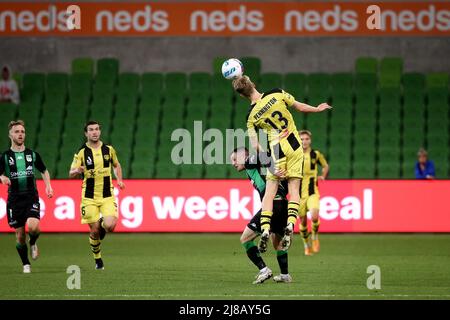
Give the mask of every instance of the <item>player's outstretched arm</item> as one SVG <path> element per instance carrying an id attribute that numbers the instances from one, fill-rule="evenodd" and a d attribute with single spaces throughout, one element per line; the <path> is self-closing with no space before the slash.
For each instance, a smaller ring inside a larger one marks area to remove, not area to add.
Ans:
<path id="1" fill-rule="evenodd" d="M 113 167 L 114 174 L 117 180 L 118 187 L 122 190 L 125 188 L 125 185 L 123 181 L 121 180 L 123 179 L 122 174 L 122 170 L 121 166 L 119 162 L 117 162 Z"/>
<path id="2" fill-rule="evenodd" d="M 319 106 L 315 107 L 309 105 L 304 103 L 301 103 L 297 101 L 295 101 L 293 105 L 293 106 L 296 110 L 300 112 L 311 113 L 321 112 L 328 109 L 332 109 L 332 107 L 326 103 L 321 103 Z"/>
<path id="3" fill-rule="evenodd" d="M 46 170 L 42 173 L 41 174 L 46 187 L 46 194 L 48 198 L 52 198 L 53 196 L 53 190 L 51 186 L 50 178 L 50 174 L 49 174 L 48 170 Z"/>

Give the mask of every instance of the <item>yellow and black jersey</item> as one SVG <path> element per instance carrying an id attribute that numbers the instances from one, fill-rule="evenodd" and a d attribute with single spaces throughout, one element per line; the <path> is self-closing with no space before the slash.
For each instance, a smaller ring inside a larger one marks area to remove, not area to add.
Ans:
<path id="1" fill-rule="evenodd" d="M 90 148 L 87 144 L 83 145 L 75 155 L 72 163 L 71 168 L 76 168 L 82 166 L 84 166 L 82 189 L 82 199 L 92 199 L 99 200 L 113 196 L 113 188 L 111 172 L 111 163 L 115 166 L 118 164 L 118 161 L 116 153 L 113 147 L 102 143 L 100 147 L 96 149 Z"/>
<path id="2" fill-rule="evenodd" d="M 296 126 L 293 118 L 288 108 L 294 104 L 295 100 L 293 96 L 281 89 L 276 88 L 263 94 L 260 100 L 251 105 L 247 118 L 247 127 L 249 136 L 257 136 L 257 130 L 262 129 L 268 136 L 268 141 L 272 144 L 282 138 L 287 136 L 293 132 L 297 132 Z"/>
<path id="3" fill-rule="evenodd" d="M 314 194 L 319 195 L 318 188 L 318 166 L 320 165 L 322 168 L 328 165 L 328 164 L 323 154 L 319 150 L 309 149 L 304 151 L 303 166 L 303 178 L 301 182 L 301 198 L 305 198 Z"/>

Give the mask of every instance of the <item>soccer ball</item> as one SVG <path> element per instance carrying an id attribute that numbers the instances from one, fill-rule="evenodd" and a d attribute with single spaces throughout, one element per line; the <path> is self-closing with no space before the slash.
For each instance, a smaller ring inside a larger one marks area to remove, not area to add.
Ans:
<path id="1" fill-rule="evenodd" d="M 243 75 L 244 69 L 242 62 L 235 58 L 233 58 L 226 60 L 222 65 L 222 75 L 228 80 L 234 79 Z"/>

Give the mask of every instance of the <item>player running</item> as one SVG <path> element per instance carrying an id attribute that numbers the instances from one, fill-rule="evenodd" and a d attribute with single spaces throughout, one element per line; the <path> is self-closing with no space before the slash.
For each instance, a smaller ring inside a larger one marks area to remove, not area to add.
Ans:
<path id="1" fill-rule="evenodd" d="M 301 201 L 299 214 L 300 216 L 300 233 L 304 242 L 305 254 L 307 256 L 312 255 L 311 248 L 310 238 L 312 238 L 312 251 L 316 253 L 320 251 L 320 245 L 318 235 L 320 222 L 319 217 L 319 204 L 320 196 L 318 188 L 318 180 L 325 180 L 329 171 L 329 166 L 324 156 L 319 150 L 311 148 L 311 141 L 312 135 L 310 131 L 306 130 L 301 130 L 299 134 L 302 142 L 304 155 L 303 176 L 301 184 Z M 312 226 L 311 225 L 312 235 L 308 232 L 307 221 L 307 213 L 309 210 L 311 214 Z M 322 167 L 321 176 L 318 176 L 318 168 L 319 164 Z"/>
<path id="2" fill-rule="evenodd" d="M 118 218 L 117 206 L 114 195 L 111 173 L 111 164 L 117 180 L 118 187 L 122 190 L 126 187 L 122 180 L 122 170 L 115 151 L 113 147 L 102 143 L 100 139 L 101 133 L 100 123 L 94 121 L 90 121 L 85 125 L 84 130 L 87 141 L 78 151 L 74 156 L 69 175 L 72 179 L 81 174 L 83 178 L 82 189 L 81 214 L 81 224 L 89 224 L 90 232 L 90 236 L 89 240 L 91 248 L 96 264 L 95 268 L 103 270 L 104 266 L 101 256 L 101 252 L 100 245 L 107 232 L 113 232 Z"/>
<path id="3" fill-rule="evenodd" d="M 31 264 L 28 258 L 28 251 L 26 241 L 26 236 L 25 225 L 28 226 L 30 253 L 33 260 L 37 259 L 39 255 L 39 251 L 36 242 L 40 234 L 40 205 L 38 192 L 36 186 L 34 171 L 35 168 L 41 172 L 43 180 L 46 186 L 45 191 L 48 198 L 53 197 L 53 192 L 50 181 L 50 175 L 39 154 L 30 149 L 25 147 L 25 123 L 21 120 L 9 122 L 9 137 L 11 141 L 11 147 L 0 156 L 0 178 L 2 184 L 8 185 L 7 216 L 9 226 L 15 229 L 16 238 L 17 240 L 16 247 L 23 264 L 23 273 L 31 273 Z"/>
<path id="4" fill-rule="evenodd" d="M 289 249 L 292 232 L 298 216 L 300 196 L 300 181 L 302 174 L 303 153 L 300 139 L 292 116 L 287 107 L 291 107 L 301 112 L 319 112 L 332 108 L 327 103 L 323 103 L 316 107 L 295 101 L 294 97 L 281 89 L 274 89 L 265 93 L 261 93 L 256 90 L 255 85 L 248 76 L 243 76 L 233 80 L 233 87 L 241 96 L 250 100 L 251 104 L 247 117 L 247 125 L 248 133 L 252 147 L 259 151 L 263 151 L 257 136 L 257 129 L 263 129 L 267 135 L 271 155 L 274 159 L 275 173 L 268 172 L 267 177 L 266 190 L 262 202 L 261 225 L 263 232 L 260 239 L 259 246 L 260 250 L 267 246 L 273 208 L 273 201 L 278 189 L 278 180 L 286 178 L 288 182 L 289 198 L 287 224 L 282 241 L 284 249 Z M 277 176 L 277 171 L 284 171 L 285 177 Z"/>
<path id="5" fill-rule="evenodd" d="M 277 193 L 273 202 L 274 212 L 271 228 L 272 236 L 272 242 L 277 254 L 277 258 L 281 273 L 273 278 L 275 282 L 291 282 L 292 279 L 288 272 L 288 251 L 282 249 L 281 240 L 284 233 L 284 228 L 287 217 L 287 181 L 282 181 L 279 185 Z M 266 186 L 265 176 L 261 172 L 262 167 L 270 167 L 271 162 L 269 157 L 261 152 L 258 159 L 256 155 L 249 156 L 249 152 L 246 148 L 243 147 L 234 149 L 230 156 L 231 162 L 237 171 L 245 171 L 255 188 L 259 193 L 262 200 Z M 247 225 L 242 234 L 240 239 L 241 243 L 245 249 L 250 260 L 258 267 L 259 271 L 253 284 L 259 284 L 272 277 L 272 270 L 267 267 L 260 254 L 260 253 L 253 240 L 259 236 L 261 232 L 261 223 L 260 225 L 261 210 L 259 210 Z"/>

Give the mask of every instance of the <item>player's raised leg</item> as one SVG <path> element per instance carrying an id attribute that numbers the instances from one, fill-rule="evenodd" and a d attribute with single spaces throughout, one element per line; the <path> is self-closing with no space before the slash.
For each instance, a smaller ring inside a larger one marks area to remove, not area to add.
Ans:
<path id="1" fill-rule="evenodd" d="M 100 240 L 102 240 L 105 238 L 106 234 L 106 233 L 110 233 L 113 232 L 116 226 L 117 222 L 117 217 L 115 216 L 106 216 L 99 219 L 99 228 Z"/>
<path id="2" fill-rule="evenodd" d="M 102 213 L 102 217 L 99 221 L 100 240 L 103 240 L 106 234 L 113 232 L 115 228 L 117 223 L 118 215 L 117 205 L 114 197 L 109 197 L 101 201 L 103 203 L 100 207 L 100 212 Z"/>
<path id="3" fill-rule="evenodd" d="M 40 220 L 36 218 L 28 218 L 27 222 L 28 228 L 30 251 L 32 259 L 35 260 L 39 257 L 39 251 L 38 247 L 36 243 L 38 238 L 39 238 L 40 232 Z"/>
<path id="4" fill-rule="evenodd" d="M 246 251 L 248 257 L 252 262 L 259 270 L 259 271 L 255 278 L 256 278 L 253 284 L 259 284 L 272 277 L 272 272 L 266 265 L 255 243 L 254 244 L 254 240 L 258 235 L 258 233 L 246 226 L 241 236 L 240 241 L 242 245 Z M 259 218 L 258 214 L 250 221 L 249 226 L 253 223 L 255 224 L 255 217 Z"/>

